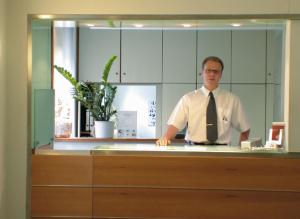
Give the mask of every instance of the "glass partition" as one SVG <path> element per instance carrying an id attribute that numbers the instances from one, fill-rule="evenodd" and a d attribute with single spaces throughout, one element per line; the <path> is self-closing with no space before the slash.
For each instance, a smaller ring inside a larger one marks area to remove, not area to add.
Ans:
<path id="1" fill-rule="evenodd" d="M 129 96 L 130 86 L 153 86 L 157 89 L 150 96 L 156 96 L 155 106 L 156 112 L 155 122 L 151 121 L 153 126 L 137 130 L 141 133 L 148 128 L 152 129 L 155 123 L 155 132 L 149 138 L 156 138 L 162 135 L 166 128 L 166 122 L 173 108 L 181 96 L 186 93 L 202 86 L 200 74 L 202 58 L 211 55 L 216 55 L 223 59 L 225 66 L 220 87 L 228 89 L 240 97 L 246 109 L 251 125 L 251 137 L 260 137 L 264 143 L 268 137 L 269 129 L 273 121 L 283 121 L 284 71 L 285 20 L 263 20 L 259 19 L 243 20 L 94 20 L 83 20 L 62 21 L 54 20 L 51 31 L 51 21 L 34 20 L 32 25 L 33 45 L 33 63 L 41 59 L 47 60 L 42 72 L 33 66 L 33 87 L 38 76 L 49 88 L 55 89 L 55 126 L 53 135 L 60 132 L 59 128 L 65 123 L 72 124 L 72 131 L 70 137 L 80 136 L 80 128 L 81 120 L 80 111 L 72 97 L 72 89 L 63 78 L 59 78 L 57 72 L 51 73 L 51 54 L 55 64 L 62 66 L 70 71 L 76 79 L 80 81 L 99 82 L 104 65 L 110 56 L 114 55 L 118 57 L 111 70 L 109 81 L 121 87 L 117 105 L 130 110 L 130 101 L 125 101 Z M 36 32 L 36 23 L 40 22 L 48 25 L 42 36 Z M 38 44 L 43 44 L 48 50 L 39 56 L 36 50 Z M 232 144 L 237 145 L 238 133 L 233 133 Z M 58 111 L 67 114 L 59 118 Z M 66 95 L 66 99 L 61 98 Z M 136 96 L 132 96 L 133 101 Z"/>

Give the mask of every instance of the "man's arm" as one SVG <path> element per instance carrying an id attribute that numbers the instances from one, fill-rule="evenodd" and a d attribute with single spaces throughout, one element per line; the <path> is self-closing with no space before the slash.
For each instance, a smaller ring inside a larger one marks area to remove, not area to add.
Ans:
<path id="1" fill-rule="evenodd" d="M 240 136 L 239 144 L 241 144 L 241 141 L 245 141 L 248 140 L 250 132 L 250 129 L 249 129 L 246 131 L 241 133 Z"/>
<path id="2" fill-rule="evenodd" d="M 156 145 L 161 146 L 165 146 L 170 144 L 171 143 L 171 139 L 174 138 L 179 130 L 174 126 L 173 125 L 169 125 L 165 134 L 165 135 L 156 141 Z"/>

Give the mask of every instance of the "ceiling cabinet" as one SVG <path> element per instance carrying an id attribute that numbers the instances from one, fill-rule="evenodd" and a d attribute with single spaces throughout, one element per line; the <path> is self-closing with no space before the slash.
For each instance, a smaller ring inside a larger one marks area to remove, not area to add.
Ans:
<path id="1" fill-rule="evenodd" d="M 121 35 L 121 82 L 130 83 L 162 83 L 162 30 L 122 30 Z"/>
<path id="2" fill-rule="evenodd" d="M 265 83 L 266 79 L 266 30 L 233 30 L 232 33 L 232 83 Z"/>
<path id="3" fill-rule="evenodd" d="M 114 82 L 119 82 L 120 78 L 120 30 L 114 29 L 91 29 L 87 27 L 83 27 L 79 29 L 79 81 L 89 81 L 96 82 L 101 80 L 102 75 L 105 65 L 111 56 L 116 55 L 118 57 L 112 66 L 111 71 L 109 77 L 109 81 Z"/>
<path id="4" fill-rule="evenodd" d="M 222 75 L 221 83 L 231 83 L 231 30 L 198 30 L 197 47 L 197 83 L 202 83 L 203 81 L 201 76 L 202 70 L 202 61 L 208 56 L 217 56 L 221 58 L 224 64 L 224 69 Z"/>
<path id="5" fill-rule="evenodd" d="M 80 28 L 79 33 L 79 80 L 96 82 L 101 80 L 101 75 L 106 63 L 112 55 L 117 55 L 118 57 L 112 66 L 108 81 L 115 83 L 161 83 L 162 79 L 162 31 L 153 30 L 131 30 L 109 29 L 100 29 Z"/>
<path id="6" fill-rule="evenodd" d="M 163 32 L 163 83 L 195 83 L 196 79 L 196 67 L 197 65 L 196 60 L 197 54 L 197 30 L 167 30 Z"/>

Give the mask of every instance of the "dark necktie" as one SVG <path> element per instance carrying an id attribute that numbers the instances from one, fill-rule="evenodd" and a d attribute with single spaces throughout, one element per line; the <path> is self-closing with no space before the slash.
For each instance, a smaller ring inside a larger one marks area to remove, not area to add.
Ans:
<path id="1" fill-rule="evenodd" d="M 214 143 L 218 138 L 218 134 L 217 119 L 217 114 L 215 100 L 214 96 L 212 92 L 210 92 L 209 95 L 210 97 L 209 102 L 207 108 L 206 116 L 207 134 L 207 139 L 210 143 Z"/>

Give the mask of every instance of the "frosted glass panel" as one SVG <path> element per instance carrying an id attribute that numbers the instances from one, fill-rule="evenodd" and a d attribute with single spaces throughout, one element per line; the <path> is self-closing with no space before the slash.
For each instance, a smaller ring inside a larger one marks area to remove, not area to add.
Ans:
<path id="1" fill-rule="evenodd" d="M 35 121 L 35 118 L 39 118 L 39 112 L 35 112 L 36 107 L 38 103 L 35 103 L 35 89 L 51 89 L 51 22 L 46 20 L 40 21 L 36 20 L 32 22 L 32 75 L 31 94 L 32 98 L 31 107 L 32 108 L 31 115 L 32 133 L 31 131 L 32 147 L 39 144 L 36 143 L 45 141 L 41 140 L 39 135 L 44 133 L 35 133 L 35 130 L 42 131 L 34 125 L 39 124 L 40 121 Z M 55 107 L 45 102 L 46 106 L 51 107 Z M 49 138 L 48 141 L 49 144 Z"/>
<path id="2" fill-rule="evenodd" d="M 50 89 L 37 89 L 35 90 L 34 91 L 34 113 L 35 111 L 34 118 L 34 147 L 43 146 L 41 145 L 51 144 L 53 140 L 54 130 L 54 91 Z"/>
<path id="3" fill-rule="evenodd" d="M 156 138 L 156 86 L 152 85 L 147 86 L 129 85 L 126 86 L 118 85 L 116 97 L 114 103 L 118 111 L 137 111 L 137 138 Z"/>

